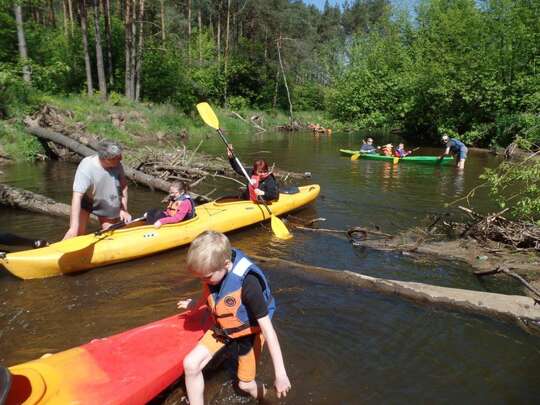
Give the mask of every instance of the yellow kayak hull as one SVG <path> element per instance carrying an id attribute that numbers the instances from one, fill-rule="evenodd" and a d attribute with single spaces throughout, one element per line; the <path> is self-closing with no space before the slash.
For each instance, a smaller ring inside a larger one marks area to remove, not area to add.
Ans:
<path id="1" fill-rule="evenodd" d="M 197 215 L 194 219 L 176 224 L 165 225 L 158 229 L 150 225 L 140 226 L 116 230 L 97 236 L 93 234 L 80 236 L 66 241 L 60 241 L 43 248 L 11 253 L 0 259 L 0 264 L 14 275 L 22 279 L 44 278 L 66 274 L 138 258 L 183 245 L 188 244 L 200 234 L 207 230 L 227 232 L 241 228 L 269 219 L 270 215 L 264 206 L 243 200 L 218 200 L 195 207 Z M 319 185 L 300 186 L 297 194 L 280 194 L 279 200 L 268 205 L 274 215 L 281 215 L 308 204 L 316 199 L 320 191 Z"/>

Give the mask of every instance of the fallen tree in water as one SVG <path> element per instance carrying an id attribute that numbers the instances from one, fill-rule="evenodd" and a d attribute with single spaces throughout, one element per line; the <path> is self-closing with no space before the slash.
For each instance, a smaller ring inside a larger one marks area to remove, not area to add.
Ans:
<path id="1" fill-rule="evenodd" d="M 194 151 L 190 151 L 184 146 L 180 147 L 171 145 L 167 148 L 158 148 L 145 145 L 141 147 L 131 149 L 127 148 L 124 154 L 124 167 L 127 177 L 133 181 L 149 187 L 167 192 L 172 181 L 183 180 L 193 187 L 199 186 L 206 178 L 221 178 L 241 183 L 236 179 L 237 175 L 230 166 L 229 162 L 221 158 L 200 153 L 198 152 L 203 140 Z M 80 123 L 71 124 L 70 120 L 73 115 L 68 111 L 62 111 L 50 106 L 44 106 L 41 110 L 25 120 L 28 132 L 38 137 L 51 158 L 59 158 L 73 160 L 78 156 L 94 155 L 100 140 L 94 136 L 84 132 L 84 125 Z M 273 173 L 283 184 L 293 179 L 302 179 L 310 175 L 281 170 L 273 167 Z M 191 193 L 201 201 L 209 201 L 209 197 Z M 64 147 L 75 154 L 75 156 L 66 154 Z"/>
<path id="2" fill-rule="evenodd" d="M 312 266 L 278 258 L 270 258 L 254 255 L 249 256 L 263 263 L 269 263 L 289 267 L 294 267 L 336 280 L 349 283 L 371 291 L 407 299 L 421 305 L 435 305 L 440 307 L 474 313 L 517 324 L 529 333 L 540 335 L 540 307 L 537 300 L 524 296 L 508 295 L 436 286 L 415 282 L 408 282 L 372 277 L 346 270 L 339 270 L 316 266 Z"/>
<path id="3" fill-rule="evenodd" d="M 36 193 L 18 188 L 0 184 L 0 204 L 37 213 L 61 217 L 70 217 L 70 206 L 66 204 L 57 202 L 52 199 Z M 92 220 L 97 221 L 97 217 L 91 215 Z"/>

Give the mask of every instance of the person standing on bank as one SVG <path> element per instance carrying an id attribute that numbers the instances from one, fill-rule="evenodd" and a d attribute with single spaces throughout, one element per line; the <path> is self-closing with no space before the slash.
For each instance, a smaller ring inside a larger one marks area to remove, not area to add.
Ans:
<path id="1" fill-rule="evenodd" d="M 449 138 L 448 135 L 443 135 L 441 139 L 444 144 L 446 144 L 446 149 L 443 155 L 440 156 L 441 161 L 446 155 L 452 154 L 456 160 L 456 166 L 460 169 L 464 169 L 465 161 L 467 157 L 468 149 L 463 142 L 453 138 Z"/>
<path id="2" fill-rule="evenodd" d="M 97 216 L 101 225 L 101 229 L 106 229 L 111 225 L 120 221 L 128 222 L 132 219 L 127 209 L 128 197 L 128 183 L 121 163 L 122 157 L 122 147 L 117 143 L 112 141 L 104 140 L 98 146 L 97 154 L 84 158 L 80 163 L 77 169 L 74 180 L 70 219 L 70 226 L 64 237 L 65 240 L 85 233 L 89 217 L 91 213 Z"/>

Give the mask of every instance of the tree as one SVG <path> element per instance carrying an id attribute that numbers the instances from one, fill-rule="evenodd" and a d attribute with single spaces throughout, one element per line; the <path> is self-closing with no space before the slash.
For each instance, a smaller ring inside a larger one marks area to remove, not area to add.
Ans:
<path id="1" fill-rule="evenodd" d="M 101 37 L 99 19 L 99 4 L 98 0 L 92 0 L 94 9 L 94 19 L 95 37 L 96 57 L 96 61 L 98 76 L 98 80 L 101 98 L 105 101 L 107 98 L 107 90 L 106 77 L 104 68 L 102 47 L 101 42 Z"/>
<path id="2" fill-rule="evenodd" d="M 93 95 L 93 89 L 92 70 L 88 42 L 87 17 L 85 0 L 79 0 L 79 8 L 82 38 L 84 54 L 85 65 L 87 82 L 87 92 L 89 96 Z"/>
<path id="3" fill-rule="evenodd" d="M 20 58 L 23 65 L 23 77 L 26 82 L 30 83 L 31 77 L 30 68 L 28 64 L 28 54 L 23 23 L 22 12 L 21 7 L 19 3 L 15 3 L 13 7 L 16 20 L 18 42 L 19 52 Z"/>

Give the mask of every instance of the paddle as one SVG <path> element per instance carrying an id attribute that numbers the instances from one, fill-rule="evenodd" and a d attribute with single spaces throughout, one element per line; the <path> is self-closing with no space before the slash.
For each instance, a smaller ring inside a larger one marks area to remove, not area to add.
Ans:
<path id="1" fill-rule="evenodd" d="M 353 161 L 357 160 L 360 156 L 361 154 L 360 152 L 356 152 L 358 153 L 353 153 L 355 154 L 351 155 L 350 160 Z"/>
<path id="2" fill-rule="evenodd" d="M 110 232 L 124 227 L 130 224 L 144 220 L 146 216 L 143 216 L 127 222 L 120 222 L 113 224 L 106 229 L 96 231 L 92 234 L 84 235 L 72 238 L 64 241 L 58 242 L 59 246 L 56 248 L 64 253 L 68 253 L 85 249 L 103 238 L 99 237 L 105 235 Z"/>
<path id="3" fill-rule="evenodd" d="M 216 130 L 229 151 L 230 151 L 237 164 L 241 169 L 249 184 L 251 184 L 251 180 L 242 164 L 238 158 L 229 147 L 229 143 L 219 126 L 219 122 L 218 118 L 209 104 L 205 102 L 197 104 L 196 107 L 203 121 L 208 125 Z M 262 198 L 258 197 L 258 201 L 264 205 L 271 217 L 271 227 L 274 234 L 281 239 L 288 239 L 292 237 L 292 235 L 281 220 L 274 215 L 266 203 Z"/>

